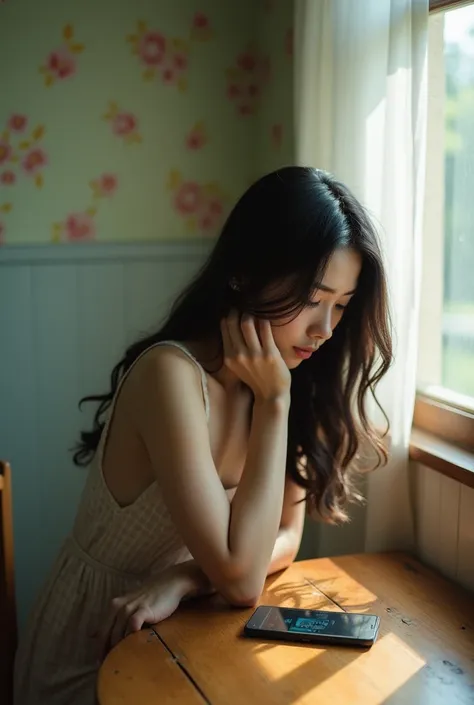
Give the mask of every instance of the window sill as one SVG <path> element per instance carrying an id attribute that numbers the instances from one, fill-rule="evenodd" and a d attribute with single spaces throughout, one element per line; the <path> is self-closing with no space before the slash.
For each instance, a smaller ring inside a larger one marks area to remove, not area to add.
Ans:
<path id="1" fill-rule="evenodd" d="M 409 453 L 410 459 L 433 469 L 467 486 L 474 488 L 474 452 L 464 449 L 423 430 L 414 427 L 411 434 Z"/>

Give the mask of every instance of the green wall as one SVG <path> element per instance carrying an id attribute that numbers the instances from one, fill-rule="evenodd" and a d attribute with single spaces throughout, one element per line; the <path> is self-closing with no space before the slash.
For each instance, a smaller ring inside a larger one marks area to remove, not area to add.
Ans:
<path id="1" fill-rule="evenodd" d="M 94 241 L 109 242 L 165 240 L 215 236 L 230 208 L 245 188 L 261 173 L 292 161 L 292 60 L 290 48 L 293 3 L 286 0 L 137 0 L 119 3 L 114 0 L 11 0 L 0 4 L 0 65 L 3 69 L 0 102 L 0 241 L 7 245 Z"/>

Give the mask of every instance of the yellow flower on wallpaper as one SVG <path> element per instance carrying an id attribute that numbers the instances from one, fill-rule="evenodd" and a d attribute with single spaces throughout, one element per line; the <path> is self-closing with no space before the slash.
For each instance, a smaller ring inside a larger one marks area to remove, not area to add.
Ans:
<path id="1" fill-rule="evenodd" d="M 117 103 L 110 101 L 107 112 L 103 116 L 104 120 L 110 123 L 113 133 L 124 140 L 125 144 L 142 143 L 142 137 L 138 129 L 138 119 L 135 114 L 119 109 Z"/>
<path id="2" fill-rule="evenodd" d="M 76 55 L 81 53 L 84 49 L 84 45 L 74 41 L 74 30 L 72 24 L 67 24 L 63 29 L 62 36 L 64 43 L 55 49 L 51 51 L 45 62 L 40 67 L 38 71 L 44 75 L 44 84 L 48 87 L 53 85 L 56 81 L 68 79 L 76 73 L 77 69 Z"/>
<path id="3" fill-rule="evenodd" d="M 173 170 L 169 173 L 166 186 L 172 193 L 172 206 L 176 213 L 182 218 L 187 232 L 198 232 L 202 235 L 209 236 L 215 236 L 222 224 L 225 213 L 225 204 L 228 200 L 228 196 L 217 182 L 200 183 L 196 181 L 184 179 L 179 170 Z"/>
<path id="4" fill-rule="evenodd" d="M 4 222 L 0 220 L 0 246 L 5 245 L 5 238 L 6 226 Z M 0 206 L 0 213 L 7 213 L 11 212 L 12 208 L 13 207 L 11 203 L 5 203 Z"/>
<path id="5" fill-rule="evenodd" d="M 98 204 L 94 202 L 82 210 L 69 213 L 63 221 L 53 223 L 52 230 L 51 241 L 55 243 L 66 242 L 86 242 L 96 240 L 97 228 L 94 218 L 98 211 Z M 118 186 L 118 180 L 115 174 L 105 173 L 102 176 L 89 182 L 93 197 L 93 201 L 95 201 L 113 196 Z"/>

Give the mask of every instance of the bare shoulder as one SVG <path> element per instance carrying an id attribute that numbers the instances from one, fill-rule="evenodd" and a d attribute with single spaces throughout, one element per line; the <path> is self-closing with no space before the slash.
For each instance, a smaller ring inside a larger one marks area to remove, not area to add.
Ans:
<path id="1" fill-rule="evenodd" d="M 199 371 L 197 365 L 189 357 L 186 353 L 176 346 L 170 344 L 168 345 L 156 345 L 145 352 L 141 358 L 136 364 L 136 369 L 137 377 L 148 379 L 152 379 L 158 376 L 178 370 L 180 372 L 187 370 L 192 370 L 199 380 Z"/>
<path id="2" fill-rule="evenodd" d="M 136 420 L 150 414 L 155 415 L 156 412 L 174 401 L 182 401 L 185 397 L 188 403 L 192 406 L 202 400 L 202 386 L 200 370 L 194 361 L 176 346 L 168 345 L 160 345 L 150 349 L 137 362 L 130 376 L 129 397 Z"/>

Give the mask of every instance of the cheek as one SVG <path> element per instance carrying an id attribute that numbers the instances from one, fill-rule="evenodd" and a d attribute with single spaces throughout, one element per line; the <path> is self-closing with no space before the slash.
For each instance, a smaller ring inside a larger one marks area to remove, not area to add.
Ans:
<path id="1" fill-rule="evenodd" d="M 279 349 L 285 348 L 290 344 L 294 344 L 295 340 L 299 338 L 298 332 L 301 327 L 301 323 L 298 316 L 296 319 L 287 323 L 278 325 L 272 325 L 273 336 L 276 344 Z"/>

